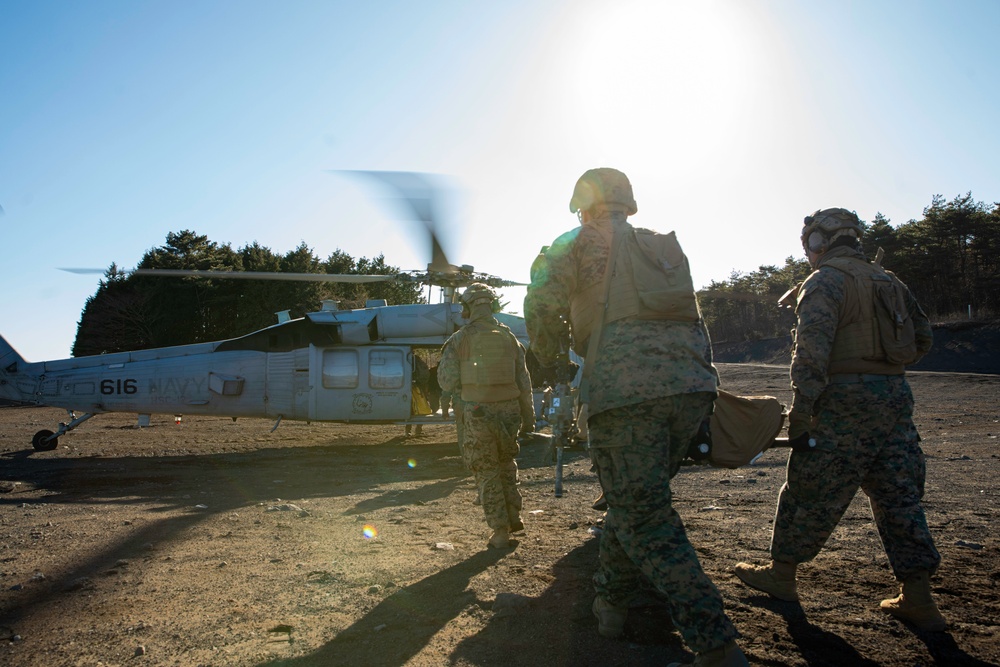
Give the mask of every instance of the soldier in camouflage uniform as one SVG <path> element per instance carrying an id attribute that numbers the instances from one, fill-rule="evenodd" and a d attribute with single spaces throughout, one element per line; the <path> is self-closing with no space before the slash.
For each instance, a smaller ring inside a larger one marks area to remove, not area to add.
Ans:
<path id="1" fill-rule="evenodd" d="M 517 487 L 518 470 L 515 458 L 519 451 L 518 432 L 531 433 L 534 429 L 534 413 L 530 378 L 525 363 L 525 350 L 509 328 L 497 321 L 493 314 L 499 310 L 496 294 L 486 284 L 472 283 L 462 295 L 463 315 L 468 323 L 446 341 L 438 369 L 438 381 L 443 391 L 450 393 L 456 406 L 456 419 L 463 420 L 459 430 L 460 443 L 465 464 L 473 472 L 487 523 L 494 530 L 488 545 L 497 548 L 509 547 L 509 534 L 523 530 L 521 517 L 522 499 Z"/>
<path id="2" fill-rule="evenodd" d="M 618 637 L 623 633 L 629 604 L 645 579 L 666 595 L 674 625 L 697 656 L 696 664 L 736 666 L 748 663 L 734 640 L 739 634 L 724 612 L 721 596 L 702 568 L 672 502 L 670 479 L 676 474 L 693 435 L 711 412 L 719 380 L 711 359 L 710 340 L 690 285 L 678 298 L 687 304 L 687 315 L 674 319 L 640 319 L 637 312 L 619 308 L 619 303 L 636 303 L 632 273 L 616 260 L 605 285 L 612 245 L 625 263 L 620 239 L 637 231 L 625 219 L 638 211 L 629 181 L 621 171 L 605 168 L 588 171 L 578 180 L 569 206 L 582 225 L 558 237 L 533 263 L 524 309 L 532 349 L 544 366 L 553 364 L 561 346 L 562 318 L 571 321 L 574 351 L 585 359 L 589 441 L 601 486 L 609 505 L 601 540 L 593 609 L 601 636 Z M 588 358 L 590 336 L 599 336 L 599 348 Z M 611 294 L 605 316 L 595 316 L 607 293 Z M 684 270 L 690 280 L 685 257 Z"/>
<path id="3" fill-rule="evenodd" d="M 925 462 L 913 418 L 913 399 L 903 367 L 918 360 L 932 347 L 931 325 L 911 293 L 894 275 L 866 259 L 860 245 L 861 224 L 855 213 L 840 208 L 820 210 L 805 218 L 801 239 L 813 271 L 797 293 L 795 342 L 790 371 L 793 401 L 789 419 L 789 438 L 812 443 L 812 448 L 790 453 L 786 479 L 779 496 L 770 549 L 772 561 L 767 567 L 738 563 L 734 573 L 747 584 L 782 600 L 797 600 L 796 567 L 816 557 L 859 489 L 866 493 L 893 573 L 901 583 L 901 595 L 881 602 L 881 609 L 924 630 L 943 630 L 946 624 L 930 594 L 929 579 L 940 562 L 921 504 L 925 478 Z M 879 307 L 886 288 L 898 294 L 898 317 Z"/>

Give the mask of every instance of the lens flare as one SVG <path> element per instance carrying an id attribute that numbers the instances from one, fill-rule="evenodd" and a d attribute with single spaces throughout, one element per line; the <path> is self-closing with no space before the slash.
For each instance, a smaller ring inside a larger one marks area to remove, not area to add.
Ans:
<path id="1" fill-rule="evenodd" d="M 407 460 L 407 463 L 408 467 L 412 469 L 416 467 L 417 463 L 415 459 L 411 458 Z"/>
<path id="2" fill-rule="evenodd" d="M 367 539 L 373 539 L 377 537 L 378 533 L 377 529 L 373 525 L 367 524 L 363 526 L 363 536 Z"/>

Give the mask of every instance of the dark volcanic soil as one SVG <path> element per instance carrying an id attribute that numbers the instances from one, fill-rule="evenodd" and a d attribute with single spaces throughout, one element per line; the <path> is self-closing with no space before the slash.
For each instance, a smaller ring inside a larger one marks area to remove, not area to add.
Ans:
<path id="1" fill-rule="evenodd" d="M 486 550 L 487 532 L 450 426 L 427 427 L 420 438 L 403 438 L 401 428 L 285 423 L 272 434 L 270 421 L 155 417 L 151 428 L 134 429 L 134 415 L 102 415 L 61 439 L 57 451 L 31 452 L 30 435 L 65 418 L 57 409 L 0 409 L 0 664 L 13 666 L 210 665 L 311 667 L 333 665 L 660 665 L 690 656 L 655 600 L 632 610 L 623 641 L 602 640 L 589 610 L 601 515 L 589 508 L 599 489 L 585 452 L 568 452 L 564 498 L 552 497 L 553 470 L 542 449 L 526 448 L 520 457 L 527 529 L 514 550 Z M 932 587 L 951 628 L 945 633 L 921 633 L 879 612 L 878 601 L 896 590 L 863 495 L 856 499 L 820 557 L 801 568 L 801 604 L 776 602 L 743 586 L 729 572 L 739 560 L 765 561 L 777 493 L 784 479 L 785 451 L 769 450 L 756 465 L 734 470 L 685 467 L 674 482 L 677 505 L 706 569 L 718 584 L 752 665 L 995 665 L 1000 663 L 1000 559 L 997 552 L 1000 376 L 918 372 L 911 375 L 928 464 L 926 511 L 944 561 Z M 720 364 L 724 387 L 737 394 L 771 394 L 788 402 L 787 366 Z"/>

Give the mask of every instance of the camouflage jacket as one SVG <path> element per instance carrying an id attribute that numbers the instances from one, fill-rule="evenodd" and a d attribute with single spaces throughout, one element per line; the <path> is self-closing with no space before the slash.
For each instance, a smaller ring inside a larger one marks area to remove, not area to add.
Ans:
<path id="1" fill-rule="evenodd" d="M 816 268 L 799 289 L 797 297 L 795 339 L 790 370 L 791 384 L 794 393 L 792 410 L 813 415 L 814 406 L 828 383 L 828 371 L 831 353 L 840 322 L 842 306 L 849 277 L 845 273 L 830 266 L 824 267 L 824 261 L 837 257 L 846 257 L 868 262 L 861 251 L 842 246 L 833 248 L 822 255 Z M 931 347 L 932 333 L 929 321 L 912 294 L 906 289 L 908 311 L 913 319 L 918 349 L 925 353 Z"/>
<path id="2" fill-rule="evenodd" d="M 458 331 L 448 338 L 444 345 L 440 362 L 437 371 L 437 379 L 442 391 L 451 395 L 455 399 L 461 397 L 461 362 L 458 351 L 462 338 L 473 332 L 478 328 L 497 327 L 508 328 L 491 316 L 474 318 Z M 518 399 L 521 414 L 525 416 L 534 414 L 531 380 L 527 370 L 525 358 L 525 349 L 511 331 L 511 337 L 514 341 L 517 357 L 515 361 L 515 381 L 520 392 Z"/>
<path id="3" fill-rule="evenodd" d="M 712 363 L 711 345 L 707 329 L 702 321 L 690 323 L 627 318 L 604 325 L 596 358 L 589 377 L 589 409 L 591 415 L 661 397 L 694 392 L 717 392 L 718 374 Z M 524 314 L 532 351 L 543 366 L 552 365 L 560 348 L 561 317 L 570 318 L 570 299 L 576 289 L 603 277 L 608 261 L 612 231 L 612 227 L 588 224 L 563 234 L 541 252 L 532 265 L 531 278 L 524 304 Z M 587 354 L 586 341 L 574 341 L 574 351 L 583 358 Z M 623 218 L 610 224 L 628 224 Z"/>

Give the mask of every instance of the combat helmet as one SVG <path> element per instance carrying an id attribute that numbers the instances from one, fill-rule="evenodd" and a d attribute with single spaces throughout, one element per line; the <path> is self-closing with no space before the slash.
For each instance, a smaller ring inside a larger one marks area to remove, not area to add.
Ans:
<path id="1" fill-rule="evenodd" d="M 830 242 L 841 236 L 850 236 L 854 238 L 860 238 L 863 232 L 860 220 L 855 212 L 842 208 L 829 208 L 816 211 L 812 214 L 804 218 L 803 226 L 800 237 L 804 249 L 816 252 L 821 252 L 826 249 Z"/>
<path id="2" fill-rule="evenodd" d="M 473 306 L 485 303 L 492 306 L 498 299 L 496 292 L 489 286 L 483 283 L 476 282 L 469 285 L 461 296 L 460 300 L 464 307 L 471 309 Z"/>
<path id="3" fill-rule="evenodd" d="M 570 211 L 574 213 L 588 210 L 597 203 L 618 204 L 625 206 L 629 216 L 637 213 L 637 205 L 634 198 L 632 187 L 626 175 L 617 169 L 609 168 L 595 168 L 587 171 L 577 181 L 569 205 Z"/>

